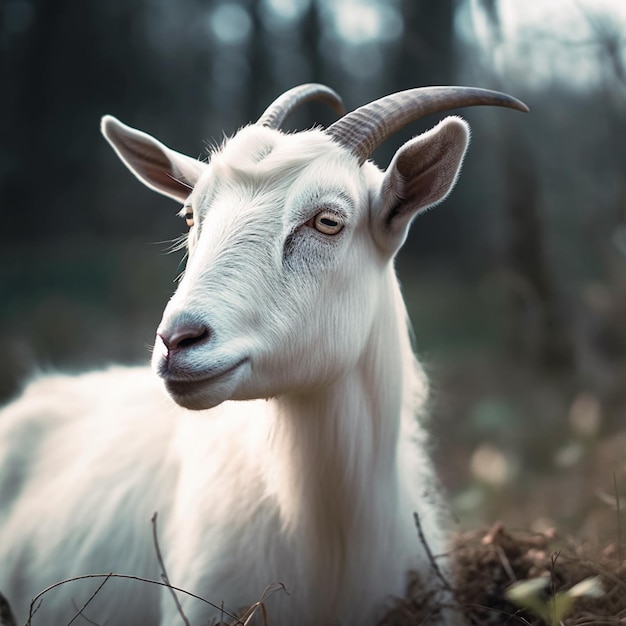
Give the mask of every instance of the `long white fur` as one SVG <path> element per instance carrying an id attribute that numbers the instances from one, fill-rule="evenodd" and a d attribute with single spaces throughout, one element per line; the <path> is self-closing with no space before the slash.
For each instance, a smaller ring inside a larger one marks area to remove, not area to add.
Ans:
<path id="1" fill-rule="evenodd" d="M 267 586 L 281 582 L 288 593 L 276 592 L 267 602 L 271 626 L 372 625 L 395 598 L 404 594 L 409 569 L 421 572 L 428 587 L 434 577 L 414 527 L 413 512 L 417 512 L 432 553 L 446 553 L 445 520 L 420 418 L 427 395 L 427 383 L 412 351 L 404 304 L 393 268 L 393 254 L 405 236 L 394 234 L 386 247 L 378 213 L 390 204 L 390 180 L 369 161 L 363 165 L 318 129 L 286 136 L 278 131 L 252 126 L 243 129 L 203 165 L 191 196 L 196 222 L 190 235 L 190 257 L 182 282 L 165 310 L 161 328 L 172 329 L 190 319 L 211 326 L 212 341 L 190 348 L 180 357 L 186 372 L 227 366 L 242 356 L 248 360 L 225 380 L 209 385 L 195 399 L 170 398 L 149 368 L 116 368 L 74 376 L 52 375 L 35 380 L 0 415 L 0 586 L 21 622 L 26 620 L 31 597 L 48 585 L 73 576 L 114 572 L 159 580 L 161 574 L 152 538 L 151 517 L 158 511 L 159 542 L 171 583 L 234 611 L 258 601 Z M 84 612 L 91 620 L 115 625 L 178 624 L 182 621 L 170 595 L 157 586 L 126 580 L 109 580 Z M 66 624 L 101 580 L 69 583 L 46 594 L 33 624 Z M 303 225 L 322 207 L 330 206 L 347 220 L 343 233 L 332 239 Z M 194 625 L 221 618 L 219 610 L 179 593 L 184 612 Z M 441 200 L 453 183 L 466 144 L 445 167 L 453 170 Z M 467 142 L 467 127 L 457 119 L 445 123 L 458 135 Z M 153 365 L 158 369 L 164 346 L 156 346 Z"/>

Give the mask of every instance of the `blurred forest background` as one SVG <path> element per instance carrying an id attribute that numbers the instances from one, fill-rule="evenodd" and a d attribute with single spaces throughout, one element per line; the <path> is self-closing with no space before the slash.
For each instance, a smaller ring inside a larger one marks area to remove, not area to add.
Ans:
<path id="1" fill-rule="evenodd" d="M 428 84 L 468 84 L 507 91 L 528 103 L 531 114 L 484 108 L 461 112 L 472 124 L 473 140 L 459 183 L 446 204 L 418 218 L 397 263 L 415 329 L 417 348 L 433 380 L 432 409 L 437 461 L 460 525 L 470 526 L 500 519 L 513 526 L 541 529 L 552 524 L 592 536 L 615 536 L 620 523 L 616 494 L 626 495 L 626 10 L 622 0 L 259 0 L 2 0 L 0 7 L 1 128 L 0 155 L 0 400 L 10 399 L 26 376 L 40 369 L 76 370 L 115 361 L 144 364 L 163 308 L 181 268 L 182 253 L 166 254 L 170 242 L 186 229 L 176 206 L 141 186 L 121 165 L 99 134 L 99 118 L 107 112 L 154 135 L 173 148 L 196 156 L 259 115 L 275 96 L 296 84 L 317 80 L 338 89 L 349 110 L 392 91 Z M 310 104 L 289 118 L 291 130 L 333 121 L 326 107 Z M 374 158 L 383 167 L 403 141 L 437 122 L 429 118 L 384 144 Z"/>

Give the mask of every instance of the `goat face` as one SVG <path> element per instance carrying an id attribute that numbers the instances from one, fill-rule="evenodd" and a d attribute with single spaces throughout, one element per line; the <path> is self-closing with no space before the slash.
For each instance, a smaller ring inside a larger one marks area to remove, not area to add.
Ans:
<path id="1" fill-rule="evenodd" d="M 391 270 L 390 260 L 405 239 L 410 222 L 418 212 L 443 200 L 454 184 L 469 138 L 466 122 L 452 116 L 399 149 L 385 174 L 365 159 L 381 139 L 380 128 L 398 123 L 379 120 L 380 104 L 391 105 L 392 115 L 398 115 L 398 103 L 389 99 L 399 96 L 413 106 L 410 91 L 369 104 L 374 107 L 370 134 L 351 131 L 352 125 L 363 126 L 362 108 L 344 117 L 326 131 L 314 130 L 286 135 L 266 122 L 244 127 L 204 164 L 169 149 L 150 136 L 130 128 L 108 116 L 103 119 L 103 132 L 127 166 L 148 186 L 185 204 L 182 211 L 191 226 L 188 243 L 189 259 L 182 281 L 167 307 L 157 333 L 153 364 L 176 402 L 190 409 L 207 409 L 226 400 L 270 397 L 285 393 L 304 394 L 344 376 L 360 358 L 382 298 L 390 297 L 382 285 Z M 520 108 L 508 97 L 474 89 L 462 102 L 455 98 L 447 104 L 498 104 Z M 303 86 L 291 91 L 308 94 L 335 93 L 319 86 Z M 442 88 L 431 88 L 438 107 L 425 112 L 439 111 Z M 400 106 L 403 125 L 413 118 Z M 262 120 L 275 119 L 275 109 L 269 108 Z"/>
<path id="2" fill-rule="evenodd" d="M 194 219 L 189 236 L 189 260 L 179 288 L 167 307 L 158 332 L 153 364 L 176 401 L 189 408 L 207 408 L 227 399 L 246 399 L 301 392 L 330 382 L 353 364 L 362 348 L 373 313 L 373 290 L 381 264 L 376 263 L 368 218 L 368 189 L 361 184 L 361 172 L 355 160 L 320 131 L 285 136 L 271 129 L 248 126 L 213 156 L 185 202 Z"/>

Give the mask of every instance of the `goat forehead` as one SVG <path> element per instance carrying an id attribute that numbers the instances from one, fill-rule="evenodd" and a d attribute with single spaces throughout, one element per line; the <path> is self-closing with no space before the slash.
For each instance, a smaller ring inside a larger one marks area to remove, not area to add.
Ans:
<path id="1" fill-rule="evenodd" d="M 261 127 L 251 126 L 243 129 L 211 156 L 209 168 L 194 192 L 195 203 L 204 212 L 212 212 L 214 206 L 228 205 L 228 210 L 257 215 L 268 213 L 274 217 L 282 210 L 285 219 L 289 221 L 288 209 L 304 210 L 334 198 L 345 201 L 348 206 L 358 204 L 362 185 L 360 168 L 355 158 L 322 131 L 317 129 L 288 135 L 278 131 Z"/>
<path id="2" fill-rule="evenodd" d="M 230 139 L 226 141 L 219 152 L 223 157 L 234 165 L 238 165 L 242 167 L 258 165 L 262 168 L 280 166 L 287 163 L 306 162 L 329 152 L 346 153 L 345 149 L 338 145 L 330 136 L 320 129 L 315 129 L 287 134 L 281 131 L 252 125 L 245 127 Z"/>
<path id="3" fill-rule="evenodd" d="M 291 134 L 285 134 L 277 130 L 253 126 L 248 126 L 242 130 L 211 155 L 210 160 L 213 183 L 232 180 L 237 183 L 241 180 L 269 184 L 280 184 L 281 180 L 287 182 L 300 174 L 313 164 L 325 161 L 344 164 L 347 169 L 358 169 L 358 163 L 345 149 L 334 142 L 330 136 L 318 129 Z"/>

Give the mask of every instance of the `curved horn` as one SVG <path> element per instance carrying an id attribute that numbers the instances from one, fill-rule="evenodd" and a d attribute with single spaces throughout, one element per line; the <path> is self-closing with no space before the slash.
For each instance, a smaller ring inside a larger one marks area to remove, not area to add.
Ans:
<path id="1" fill-rule="evenodd" d="M 528 108 L 524 103 L 504 93 L 479 88 L 438 86 L 411 89 L 391 94 L 363 106 L 349 113 L 331 125 L 326 132 L 358 157 L 360 164 L 367 160 L 374 150 L 390 136 L 412 122 L 429 114 L 462 107 L 486 105 L 507 107 L 527 112 Z"/>
<path id="2" fill-rule="evenodd" d="M 294 109 L 303 104 L 312 100 L 321 100 L 332 106 L 339 115 L 343 115 L 345 111 L 343 105 L 342 99 L 335 91 L 324 85 L 315 83 L 306 83 L 293 88 L 287 91 L 280 96 L 266 109 L 257 122 L 257 125 L 265 126 L 273 129 L 277 129 L 281 126 L 285 119 Z"/>

